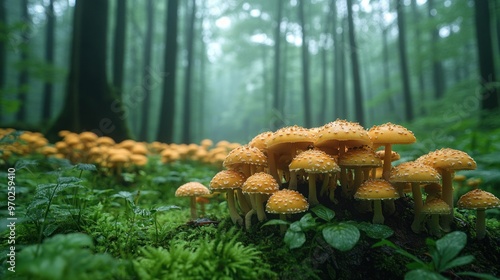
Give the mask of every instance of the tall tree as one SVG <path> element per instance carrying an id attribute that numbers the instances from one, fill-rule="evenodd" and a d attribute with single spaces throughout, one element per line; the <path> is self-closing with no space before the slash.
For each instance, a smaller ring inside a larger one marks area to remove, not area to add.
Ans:
<path id="1" fill-rule="evenodd" d="M 45 50 L 45 61 L 51 66 L 54 62 L 54 48 L 55 26 L 54 4 L 54 0 L 50 0 L 47 8 L 46 9 L 47 26 L 46 27 Z M 42 114 L 42 121 L 49 121 L 52 115 L 53 86 L 53 81 L 49 80 L 44 83 L 43 97 Z"/>
<path id="2" fill-rule="evenodd" d="M 418 10 L 417 4 L 417 0 L 412 0 L 411 3 L 412 13 L 412 17 L 414 24 L 414 28 L 415 36 L 414 43 L 416 55 L 417 59 L 415 59 L 417 75 L 418 83 L 419 98 L 420 100 L 419 104 L 420 114 L 423 115 L 426 113 L 424 103 L 426 98 L 425 95 L 425 85 L 423 71 L 423 65 L 421 57 L 422 57 L 421 52 L 421 29 L 419 24 L 421 19 L 420 14 Z"/>
<path id="3" fill-rule="evenodd" d="M 482 115 L 486 116 L 487 113 L 498 112 L 499 104 L 498 88 L 490 84 L 496 82 L 493 51 L 492 44 L 492 32 L 490 23 L 490 14 L 489 1 L 475 0 L 475 15 L 476 37 L 479 60 L 479 67 L 481 90 L 481 98 L 482 102 L 481 105 Z"/>
<path id="4" fill-rule="evenodd" d="M 23 0 L 19 2 L 21 5 L 21 18 L 23 22 L 23 27 L 21 31 L 21 38 L 19 51 L 20 59 L 20 70 L 18 76 L 18 92 L 19 108 L 17 114 L 17 121 L 22 122 L 26 122 L 27 108 L 27 96 L 29 84 L 29 75 L 27 65 L 29 49 L 28 45 L 30 33 L 31 26 L 30 25 L 30 19 L 28 11 L 28 0 Z"/>
<path id="5" fill-rule="evenodd" d="M 356 121 L 363 125 L 365 124 L 364 113 L 364 102 L 362 92 L 360 74 L 358 58 L 358 50 L 355 37 L 354 23 L 353 18 L 352 4 L 352 0 L 346 0 L 347 4 L 347 14 L 349 30 L 350 55 L 351 59 L 351 66 L 353 78 L 354 97 L 355 111 Z"/>
<path id="6" fill-rule="evenodd" d="M 327 62 L 328 58 L 327 53 L 328 53 L 327 46 L 328 39 L 327 34 L 331 34 L 330 30 L 332 17 L 332 12 L 331 3 L 329 3 L 329 11 L 325 16 L 324 23 L 324 27 L 322 40 L 321 59 L 321 103 L 319 107 L 320 109 L 318 113 L 319 117 L 318 122 L 321 123 L 326 123 L 328 118 L 326 114 L 327 110 L 328 83 L 328 66 Z"/>
<path id="7" fill-rule="evenodd" d="M 5 91 L 4 86 L 5 88 L 6 66 L 6 50 L 7 26 L 7 15 L 5 5 L 5 0 L 0 0 L 0 35 L 1 33 L 0 42 L 0 123 L 3 119 L 4 95 Z"/>
<path id="8" fill-rule="evenodd" d="M 177 55 L 177 36 L 178 6 L 178 0 L 167 0 L 166 35 L 164 59 L 164 70 L 166 76 L 164 79 L 159 126 L 158 133 L 158 140 L 169 143 L 173 142 L 174 132 L 175 108 L 175 95 Z"/>
<path id="9" fill-rule="evenodd" d="M 304 127 L 311 127 L 312 123 L 311 114 L 310 101 L 311 97 L 310 90 L 309 62 L 308 38 L 306 35 L 306 31 L 304 11 L 304 0 L 300 0 L 298 6 L 299 18 L 299 22 L 301 27 L 302 39 L 301 55 L 302 67 L 302 87 L 303 93 Z"/>
<path id="10" fill-rule="evenodd" d="M 49 137 L 55 138 L 58 131 L 65 129 L 76 132 L 87 131 L 92 131 L 99 135 L 107 135 L 118 141 L 128 138 L 128 130 L 124 121 L 125 117 L 122 104 L 113 94 L 107 81 L 106 68 L 107 55 L 106 51 L 107 37 L 108 1 L 96 0 L 77 0 L 75 6 L 69 72 L 67 80 L 66 97 L 62 111 L 48 133 Z"/>
<path id="11" fill-rule="evenodd" d="M 142 102 L 141 121 L 140 133 L 139 134 L 139 139 L 143 141 L 147 141 L 150 128 L 149 126 L 150 122 L 150 111 L 151 103 L 152 87 L 149 83 L 150 76 L 151 72 L 151 58 L 153 41 L 154 21 L 154 4 L 153 0 L 146 0 L 146 10 L 147 22 L 143 53 L 142 82 L 142 88 L 144 92 L 144 98 Z"/>
<path id="12" fill-rule="evenodd" d="M 191 141 L 192 112 L 191 108 L 192 100 L 192 87 L 191 89 L 192 81 L 193 55 L 195 33 L 194 32 L 195 28 L 196 10 L 196 0 L 192 0 L 191 5 L 191 11 L 189 15 L 189 20 L 186 35 L 187 42 L 186 43 L 187 56 L 186 63 L 186 70 L 184 80 L 184 97 L 183 106 L 184 104 L 183 116 L 182 143 L 190 143 Z"/>
<path id="13" fill-rule="evenodd" d="M 112 75 L 113 87 L 116 93 L 120 97 L 122 97 L 122 92 L 124 72 L 125 52 L 126 36 L 126 28 L 127 24 L 126 17 L 127 4 L 127 0 L 117 0 L 115 26 L 113 41 L 113 56 Z"/>
<path id="14" fill-rule="evenodd" d="M 383 77 L 384 91 L 389 92 L 391 88 L 391 82 L 390 84 L 391 79 L 390 74 L 390 57 L 389 53 L 388 34 L 388 27 L 383 27 L 382 32 L 382 49 L 383 73 Z M 395 103 L 393 98 L 391 94 L 388 98 L 388 108 L 389 112 L 397 113 Z M 397 118 L 399 114 L 395 114 L 394 117 Z M 396 121 L 399 121 L 399 119 L 396 119 Z"/>
<path id="15" fill-rule="evenodd" d="M 412 121 L 414 116 L 413 115 L 413 106 L 412 97 L 410 89 L 410 81 L 409 77 L 408 64 L 406 52 L 406 31 L 403 6 L 402 0 L 396 0 L 397 17 L 398 33 L 398 44 L 401 75 L 403 87 L 403 94 L 405 106 L 405 121 Z"/>
<path id="16" fill-rule="evenodd" d="M 439 36 L 439 30 L 435 21 L 437 11 L 434 6 L 434 0 L 428 0 L 428 11 L 430 19 L 434 21 L 436 27 L 432 28 L 431 39 L 431 48 L 432 70 L 432 78 L 434 89 L 434 93 L 435 99 L 440 99 L 444 95 L 445 87 L 445 77 L 443 71 L 443 66 L 440 60 L 439 50 L 438 46 Z"/>
<path id="17" fill-rule="evenodd" d="M 283 0 L 277 0 L 277 15 L 275 24 L 274 45 L 274 60 L 273 83 L 273 88 L 272 109 L 280 116 L 284 115 L 280 108 L 283 108 L 280 104 L 281 85 L 280 81 L 281 69 L 281 29 L 280 31 L 282 18 L 283 8 Z M 278 127 L 283 125 L 279 118 L 272 118 L 271 130 L 275 131 Z"/>

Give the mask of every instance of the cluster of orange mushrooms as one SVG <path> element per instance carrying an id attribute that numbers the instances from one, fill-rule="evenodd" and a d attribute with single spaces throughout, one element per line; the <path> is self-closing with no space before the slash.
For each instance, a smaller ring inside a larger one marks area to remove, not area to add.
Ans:
<path id="1" fill-rule="evenodd" d="M 411 229 L 418 234 L 426 228 L 431 235 L 439 236 L 448 231 L 453 220 L 454 203 L 452 181 L 455 171 L 476 169 L 476 162 L 466 153 L 455 149 L 445 148 L 430 152 L 413 161 L 405 162 L 393 167 L 391 163 L 401 157 L 391 149 L 393 144 L 410 144 L 416 141 L 414 134 L 402 126 L 390 123 L 374 126 L 367 130 L 357 123 L 339 119 L 323 126 L 309 129 L 298 126 L 285 127 L 273 132 L 265 132 L 256 136 L 247 144 L 231 150 L 223 162 L 225 169 L 216 174 L 210 182 L 209 189 L 199 183 L 191 182 L 179 187 L 175 196 L 191 196 L 191 218 L 197 218 L 195 197 L 206 195 L 212 192 L 225 192 L 230 216 L 233 223 L 250 228 L 252 224 L 252 216 L 256 214 L 259 221 L 266 221 L 266 213 L 279 214 L 282 219 L 286 219 L 286 215 L 308 211 L 309 206 L 320 204 L 319 200 L 328 199 L 333 203 L 337 203 L 339 199 L 353 201 L 359 211 L 373 211 L 372 223 L 384 224 L 384 213 L 391 215 L 396 209 L 393 201 L 411 192 L 414 202 L 414 218 Z M 457 203 L 459 208 L 477 210 L 476 234 L 479 239 L 485 237 L 485 209 L 500 207 L 500 200 L 490 193 L 479 189 L 474 189 L 461 197 Z M 376 151 L 380 147 L 384 148 Z"/>

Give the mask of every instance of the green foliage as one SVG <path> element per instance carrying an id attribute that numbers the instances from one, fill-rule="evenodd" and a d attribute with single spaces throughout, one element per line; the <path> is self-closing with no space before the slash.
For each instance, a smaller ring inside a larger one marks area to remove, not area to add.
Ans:
<path id="1" fill-rule="evenodd" d="M 117 276 L 118 262 L 108 254 L 95 254 L 92 252 L 93 246 L 92 238 L 87 235 L 80 233 L 63 234 L 46 239 L 42 244 L 26 246 L 18 255 L 16 276 L 29 279 L 48 279 L 52 280 L 65 279 L 109 279 L 114 276 Z"/>
<path id="2" fill-rule="evenodd" d="M 373 245 L 372 247 L 388 246 L 394 249 L 396 253 L 400 254 L 414 261 L 405 265 L 411 270 L 405 274 L 405 279 L 411 280 L 416 279 L 448 279 L 441 274 L 454 268 L 472 263 L 474 261 L 474 257 L 470 255 L 462 256 L 458 256 L 461 250 L 465 247 L 467 240 L 467 236 L 464 232 L 456 231 L 448 234 L 436 241 L 428 238 L 426 242 L 429 248 L 429 254 L 432 261 L 426 262 L 414 255 L 399 247 L 390 241 L 385 239 Z M 467 272 L 458 272 L 457 275 L 472 276 L 484 279 L 498 279 L 493 276 L 486 274 Z"/>
<path id="3" fill-rule="evenodd" d="M 234 230 L 224 234 L 220 234 L 213 240 L 204 240 L 195 244 L 187 243 L 172 243 L 169 249 L 146 247 L 141 250 L 142 255 L 138 260 L 134 261 L 134 267 L 138 275 L 142 279 L 268 279 L 275 276 L 275 273 L 270 270 L 268 264 L 262 262 L 261 253 L 252 246 L 245 246 L 240 242 L 236 241 L 239 236 Z"/>
<path id="4" fill-rule="evenodd" d="M 357 244 L 360 238 L 360 230 L 365 232 L 369 238 L 380 239 L 390 237 L 393 233 L 392 229 L 384 225 L 372 224 L 364 222 L 359 223 L 352 221 L 340 222 L 334 221 L 335 213 L 334 211 L 322 205 L 318 205 L 310 210 L 320 219 L 319 223 L 310 213 L 305 214 L 301 219 L 292 223 L 280 220 L 270 220 L 262 226 L 275 225 L 289 225 L 284 237 L 284 241 L 290 249 L 300 248 L 306 241 L 306 232 L 311 231 L 315 232 L 316 234 L 321 233 L 322 238 L 332 247 L 340 251 L 349 251 Z"/>

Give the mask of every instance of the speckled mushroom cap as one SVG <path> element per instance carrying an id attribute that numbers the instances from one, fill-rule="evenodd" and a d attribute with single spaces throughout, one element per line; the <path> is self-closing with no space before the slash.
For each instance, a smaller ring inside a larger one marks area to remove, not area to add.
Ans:
<path id="1" fill-rule="evenodd" d="M 444 201 L 441 199 L 437 198 L 433 198 L 433 199 L 426 201 L 426 202 L 422 207 L 421 213 L 424 214 L 430 214 L 430 215 L 434 214 L 441 215 L 445 215 L 450 214 L 452 210 L 450 206 Z"/>
<path id="2" fill-rule="evenodd" d="M 374 145 L 393 144 L 408 144 L 415 143 L 416 139 L 413 133 L 401 125 L 393 124 L 389 122 L 384 124 L 374 126 L 368 130 L 368 134 Z"/>
<path id="3" fill-rule="evenodd" d="M 349 168 L 358 167 L 378 167 L 382 165 L 381 158 L 377 157 L 371 148 L 364 147 L 362 148 L 357 148 L 349 149 L 346 153 L 339 157 L 339 165 L 343 167 Z"/>
<path id="4" fill-rule="evenodd" d="M 400 154 L 394 151 L 391 151 L 391 162 L 394 161 L 395 161 L 400 159 Z M 379 150 L 381 151 L 376 151 L 375 153 L 383 162 L 385 155 L 385 150 Z"/>
<path id="5" fill-rule="evenodd" d="M 458 170 L 469 170 L 476 169 L 476 162 L 466 153 L 462 151 L 449 148 L 442 148 L 419 157 L 416 161 L 426 164 L 433 167 L 437 169 Z"/>
<path id="6" fill-rule="evenodd" d="M 271 195 L 266 205 L 266 212 L 270 213 L 279 214 L 292 214 L 304 212 L 308 210 L 309 205 L 306 199 L 303 195 L 296 191 L 287 189 L 283 189 L 276 192 Z"/>
<path id="7" fill-rule="evenodd" d="M 491 193 L 479 189 L 475 189 L 461 196 L 457 203 L 458 208 L 465 209 L 473 209 L 482 210 L 500 207 L 500 199 L 495 196 Z"/>
<path id="8" fill-rule="evenodd" d="M 255 136 L 248 144 L 248 146 L 257 148 L 263 152 L 265 154 L 267 151 L 267 147 L 266 143 L 268 140 L 273 134 L 273 132 L 269 131 L 265 131 L 267 132 L 263 132 Z"/>
<path id="9" fill-rule="evenodd" d="M 232 169 L 240 165 L 248 165 L 263 166 L 267 166 L 267 157 L 258 148 L 247 146 L 249 145 L 244 145 L 231 150 L 224 160 L 223 165 L 225 168 Z"/>
<path id="10" fill-rule="evenodd" d="M 429 166 L 422 163 L 416 162 L 406 162 L 400 164 L 392 169 L 390 175 L 389 182 L 416 182 L 423 183 L 440 182 L 441 177 L 437 170 Z"/>
<path id="11" fill-rule="evenodd" d="M 215 175 L 210 182 L 209 187 L 213 190 L 225 190 L 230 189 L 241 188 L 245 180 L 245 176 L 241 173 L 236 171 L 230 170 L 222 170 Z"/>
<path id="12" fill-rule="evenodd" d="M 210 194 L 210 192 L 208 188 L 207 188 L 202 184 L 198 182 L 189 182 L 182 185 L 176 190 L 175 195 L 177 197 L 186 197 L 197 196 L 206 195 Z"/>
<path id="13" fill-rule="evenodd" d="M 313 144 L 314 140 L 309 130 L 299 126 L 295 125 L 293 126 L 285 127 L 281 128 L 276 131 L 270 136 L 266 142 L 267 149 L 270 150 L 284 152 L 282 151 L 288 149 L 289 146 L 293 146 L 298 149 L 304 149 Z"/>
<path id="14" fill-rule="evenodd" d="M 242 190 L 243 193 L 254 193 L 267 194 L 271 194 L 279 190 L 279 186 L 277 182 L 272 175 L 263 172 L 259 172 L 254 174 L 247 178 L 247 180 L 243 183 Z"/>
<path id="15" fill-rule="evenodd" d="M 317 131 L 314 145 L 318 147 L 333 146 L 338 147 L 340 141 L 345 141 L 347 146 L 351 146 L 371 145 L 369 136 L 367 132 L 360 124 L 355 122 L 351 122 L 344 120 L 338 119 L 327 124 L 326 124 Z"/>
<path id="16" fill-rule="evenodd" d="M 129 161 L 129 155 L 128 153 L 120 152 L 116 152 L 109 155 L 108 161 L 114 163 L 125 163 Z"/>
<path id="17" fill-rule="evenodd" d="M 360 200 L 378 200 L 395 199 L 399 198 L 398 192 L 394 186 L 387 181 L 380 179 L 370 179 L 361 184 L 355 194 L 353 198 Z"/>
<path id="18" fill-rule="evenodd" d="M 303 170 L 308 173 L 326 173 L 339 172 L 340 168 L 339 167 L 333 158 L 324 152 L 319 150 L 306 150 L 298 155 L 293 159 L 289 165 L 289 171 L 296 171 Z"/>

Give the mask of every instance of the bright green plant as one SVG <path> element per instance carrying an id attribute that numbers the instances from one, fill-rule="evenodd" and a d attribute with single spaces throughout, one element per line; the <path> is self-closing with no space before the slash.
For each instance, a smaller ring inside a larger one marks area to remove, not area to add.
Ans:
<path id="1" fill-rule="evenodd" d="M 335 215 L 334 211 L 322 205 L 318 205 L 310 210 L 319 218 L 319 221 L 309 213 L 305 214 L 301 219 L 292 223 L 281 220 L 270 220 L 262 226 L 273 225 L 289 225 L 284 237 L 284 242 L 292 249 L 301 247 L 306 241 L 306 232 L 313 231 L 320 233 L 325 241 L 334 248 L 343 251 L 347 251 L 353 248 L 359 240 L 360 236 L 360 230 L 364 231 L 368 237 L 376 239 L 386 238 L 392 235 L 393 231 L 388 227 L 384 225 L 374 224 L 364 222 L 358 223 L 353 221 L 339 222 L 334 220 Z"/>
<path id="2" fill-rule="evenodd" d="M 429 254 L 432 259 L 427 263 L 416 256 L 399 247 L 390 241 L 385 239 L 373 245 L 374 248 L 384 246 L 388 246 L 394 249 L 398 253 L 414 261 L 406 265 L 410 270 L 405 275 L 406 280 L 432 279 L 441 280 L 448 279 L 442 275 L 451 269 L 472 263 L 475 257 L 471 255 L 459 256 L 460 251 L 465 247 L 467 240 L 467 236 L 465 233 L 458 231 L 449 233 L 436 241 L 427 238 L 426 242 L 429 248 Z M 470 276 L 477 277 L 481 279 L 499 279 L 495 277 L 487 274 L 471 272 L 457 272 L 454 274 L 461 276 Z"/>

